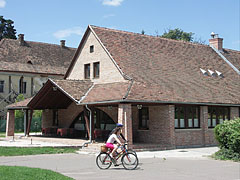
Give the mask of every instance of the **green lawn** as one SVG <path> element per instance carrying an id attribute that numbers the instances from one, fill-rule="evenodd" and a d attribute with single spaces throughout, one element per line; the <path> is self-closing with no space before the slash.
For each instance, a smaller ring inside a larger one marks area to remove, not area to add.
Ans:
<path id="1" fill-rule="evenodd" d="M 73 180 L 72 178 L 65 176 L 59 173 L 58 173 L 48 170 L 36 168 L 32 168 L 17 166 L 0 166 L 0 179 L 3 180 Z"/>
<path id="2" fill-rule="evenodd" d="M 62 148 L 44 147 L 0 147 L 0 156 L 14 156 L 29 155 L 46 154 L 51 154 L 68 153 L 74 153 L 79 149 L 77 148 Z"/>

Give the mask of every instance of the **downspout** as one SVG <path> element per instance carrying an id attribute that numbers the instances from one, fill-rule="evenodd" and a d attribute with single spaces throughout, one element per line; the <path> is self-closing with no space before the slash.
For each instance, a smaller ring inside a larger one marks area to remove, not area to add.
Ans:
<path id="1" fill-rule="evenodd" d="M 85 147 L 87 147 L 87 144 L 92 144 L 92 112 L 90 108 L 86 105 L 85 104 L 86 109 L 90 112 L 89 122 L 90 120 L 89 125 L 89 130 L 90 128 L 89 137 L 89 141 L 86 142 L 82 144 L 82 148 Z"/>

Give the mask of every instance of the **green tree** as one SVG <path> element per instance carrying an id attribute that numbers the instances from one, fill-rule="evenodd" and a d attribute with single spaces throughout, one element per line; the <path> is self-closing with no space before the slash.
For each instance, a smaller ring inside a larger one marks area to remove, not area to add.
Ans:
<path id="1" fill-rule="evenodd" d="M 194 33 L 190 32 L 190 33 L 185 32 L 182 30 L 178 28 L 174 29 L 169 29 L 166 31 L 164 33 L 161 37 L 172 39 L 178 40 L 182 40 L 191 42 L 193 41 L 193 37 Z"/>
<path id="2" fill-rule="evenodd" d="M 0 16 L 0 40 L 4 38 L 17 39 L 16 36 L 16 29 L 15 31 L 13 24 L 15 23 L 12 20 L 8 19 L 4 19 L 4 17 L 2 16 Z"/>
<path id="3" fill-rule="evenodd" d="M 24 116 L 24 112 L 21 110 L 15 110 L 15 118 L 23 118 Z M 23 95 L 24 94 L 19 94 L 16 99 L 15 102 L 19 102 L 24 100 L 25 99 Z"/>

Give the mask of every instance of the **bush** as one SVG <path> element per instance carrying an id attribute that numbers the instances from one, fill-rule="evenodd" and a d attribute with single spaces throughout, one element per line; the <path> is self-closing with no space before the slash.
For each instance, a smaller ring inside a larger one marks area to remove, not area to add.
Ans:
<path id="1" fill-rule="evenodd" d="M 228 121 L 224 121 L 224 123 L 222 124 L 217 125 L 214 130 L 216 140 L 219 142 L 220 149 L 224 151 L 224 153 L 228 152 L 229 153 L 236 153 L 240 154 L 240 118 L 237 119 Z"/>

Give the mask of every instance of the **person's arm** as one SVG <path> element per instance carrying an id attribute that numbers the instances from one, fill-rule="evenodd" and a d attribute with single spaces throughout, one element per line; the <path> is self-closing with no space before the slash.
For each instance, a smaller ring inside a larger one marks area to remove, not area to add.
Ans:
<path id="1" fill-rule="evenodd" d="M 116 134 L 115 136 L 115 140 L 116 140 L 118 144 L 122 145 L 122 144 L 118 137 L 117 136 Z"/>

